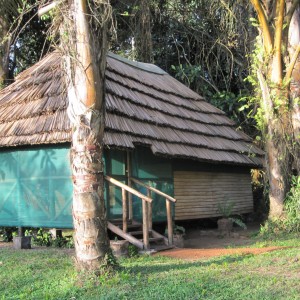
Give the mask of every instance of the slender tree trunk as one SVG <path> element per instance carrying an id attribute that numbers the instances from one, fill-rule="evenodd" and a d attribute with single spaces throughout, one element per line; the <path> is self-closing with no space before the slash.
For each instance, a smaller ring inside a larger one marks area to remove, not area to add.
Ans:
<path id="1" fill-rule="evenodd" d="M 66 61 L 69 65 L 68 72 L 70 81 L 68 94 L 69 100 L 68 112 L 73 126 L 71 157 L 74 189 L 73 196 L 73 218 L 75 233 L 75 244 L 77 264 L 79 268 L 96 271 L 103 263 L 105 256 L 109 251 L 109 240 L 107 234 L 107 223 L 104 196 L 104 183 L 102 158 L 103 146 L 105 98 L 105 78 L 106 58 L 108 46 L 107 37 L 111 11 L 108 0 L 97 1 L 98 6 L 97 10 L 101 15 L 90 17 L 96 12 L 88 9 L 86 0 L 73 0 L 75 33 L 73 47 L 77 56 Z"/>
<path id="2" fill-rule="evenodd" d="M 150 5 L 150 1 L 146 0 L 140 0 L 139 2 L 140 8 L 137 16 L 136 35 L 136 39 L 137 59 L 140 61 L 149 63 L 153 63 L 153 59 L 151 27 L 151 18 Z"/>
<path id="3" fill-rule="evenodd" d="M 7 80 L 9 77 L 9 54 L 10 42 L 8 34 L 9 30 L 9 27 L 5 16 L 0 16 L 0 35 L 1 39 L 0 44 L 0 87 L 6 84 Z"/>
<path id="4" fill-rule="evenodd" d="M 297 57 L 291 76 L 290 91 L 290 96 L 292 112 L 292 121 L 294 140 L 294 166 L 296 169 L 298 174 L 300 174 L 300 101 L 299 103 L 300 95 L 300 57 L 297 53 L 298 48 L 300 44 L 300 7 L 298 6 L 293 15 L 289 29 L 288 49 L 290 60 L 291 61 L 295 54 Z M 287 9 L 291 5 L 288 2 Z"/>

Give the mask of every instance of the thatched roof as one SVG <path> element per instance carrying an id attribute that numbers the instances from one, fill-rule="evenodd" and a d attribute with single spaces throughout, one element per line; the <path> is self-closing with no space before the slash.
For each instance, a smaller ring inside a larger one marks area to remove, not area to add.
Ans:
<path id="1" fill-rule="evenodd" d="M 203 98 L 154 65 L 132 62 L 110 53 L 107 58 L 106 85 L 106 120 L 105 141 L 106 146 L 132 149 L 138 144 L 149 145 L 154 154 L 166 155 L 172 157 L 190 158 L 203 161 L 236 164 L 251 166 L 261 165 L 262 151 L 253 145 L 251 139 L 241 131 L 236 130 L 234 122 L 227 118 L 223 112 L 206 102 Z M 0 147 L 71 142 L 71 128 L 66 111 L 67 106 L 66 89 L 61 68 L 61 55 L 56 51 L 47 56 L 35 65 L 18 75 L 15 82 L 0 92 Z"/>

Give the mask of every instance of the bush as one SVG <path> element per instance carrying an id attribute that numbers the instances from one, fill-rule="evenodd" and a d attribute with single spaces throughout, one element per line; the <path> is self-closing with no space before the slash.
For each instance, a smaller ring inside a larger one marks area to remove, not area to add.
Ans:
<path id="1" fill-rule="evenodd" d="M 139 255 L 139 250 L 135 245 L 129 244 L 128 249 L 128 256 L 131 258 L 138 257 Z"/>
<path id="2" fill-rule="evenodd" d="M 17 227 L 1 227 L 0 230 L 0 237 L 2 237 L 3 241 L 6 242 L 11 242 L 13 239 L 14 232 L 17 232 Z"/>
<path id="3" fill-rule="evenodd" d="M 285 208 L 286 216 L 285 225 L 287 229 L 287 231 L 292 232 L 300 232 L 300 176 L 296 177 L 295 175 L 292 179 L 292 186 L 290 191 L 285 201 Z"/>
<path id="4" fill-rule="evenodd" d="M 60 237 L 53 238 L 51 234 L 48 230 L 43 230 L 41 227 L 36 234 L 33 234 L 32 231 L 28 232 L 28 235 L 32 235 L 33 237 L 33 244 L 40 246 L 45 246 L 50 247 L 50 246 L 58 248 L 74 248 L 74 241 L 72 236 Z M 26 236 L 26 231 L 25 234 Z"/>
<path id="5" fill-rule="evenodd" d="M 261 234 L 265 235 L 269 234 L 292 233 L 300 233 L 300 176 L 293 176 L 292 181 L 292 185 L 290 191 L 287 196 L 284 203 L 284 210 L 285 214 L 284 217 L 267 221 L 261 229 Z"/>

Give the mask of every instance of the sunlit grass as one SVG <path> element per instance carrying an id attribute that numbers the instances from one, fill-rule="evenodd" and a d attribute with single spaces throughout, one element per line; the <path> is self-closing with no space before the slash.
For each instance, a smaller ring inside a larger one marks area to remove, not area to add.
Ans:
<path id="1" fill-rule="evenodd" d="M 257 255 L 238 255 L 226 256 L 192 262 L 156 256 L 147 256 L 120 260 L 121 267 L 114 275 L 105 274 L 98 278 L 76 273 L 74 268 L 72 255 L 66 250 L 49 248 L 28 250 L 15 250 L 8 248 L 0 248 L 0 299 L 156 299 L 276 299 L 299 299 L 300 291 L 299 279 L 300 275 L 300 264 L 299 239 L 292 237 L 285 239 L 264 241 L 269 246 L 279 245 L 292 247 L 268 253 Z M 257 246 L 262 245 L 263 241 L 255 241 Z"/>

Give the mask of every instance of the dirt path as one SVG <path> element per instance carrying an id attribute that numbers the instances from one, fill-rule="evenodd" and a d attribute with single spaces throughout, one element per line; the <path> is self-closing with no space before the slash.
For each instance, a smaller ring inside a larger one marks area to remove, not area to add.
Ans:
<path id="1" fill-rule="evenodd" d="M 260 254 L 268 252 L 285 248 L 286 247 L 267 247 L 263 248 L 242 248 L 228 249 L 220 248 L 200 249 L 196 249 L 186 248 L 178 249 L 180 248 L 160 252 L 155 254 L 156 255 L 165 256 L 169 257 L 182 259 L 187 260 L 196 260 L 220 256 L 233 255 L 258 254 Z"/>
<path id="2" fill-rule="evenodd" d="M 254 240 L 250 237 L 259 230 L 259 224 L 252 224 L 245 230 L 238 229 L 229 236 L 225 237 L 222 237 L 217 230 L 189 230 L 186 235 L 184 245 L 185 243 L 185 248 L 178 248 L 161 252 L 155 255 L 159 255 L 182 259 L 189 260 L 195 260 L 228 255 L 258 254 L 260 254 L 276 250 L 282 249 L 285 247 L 268 247 L 260 248 L 248 247 L 253 244 Z"/>

